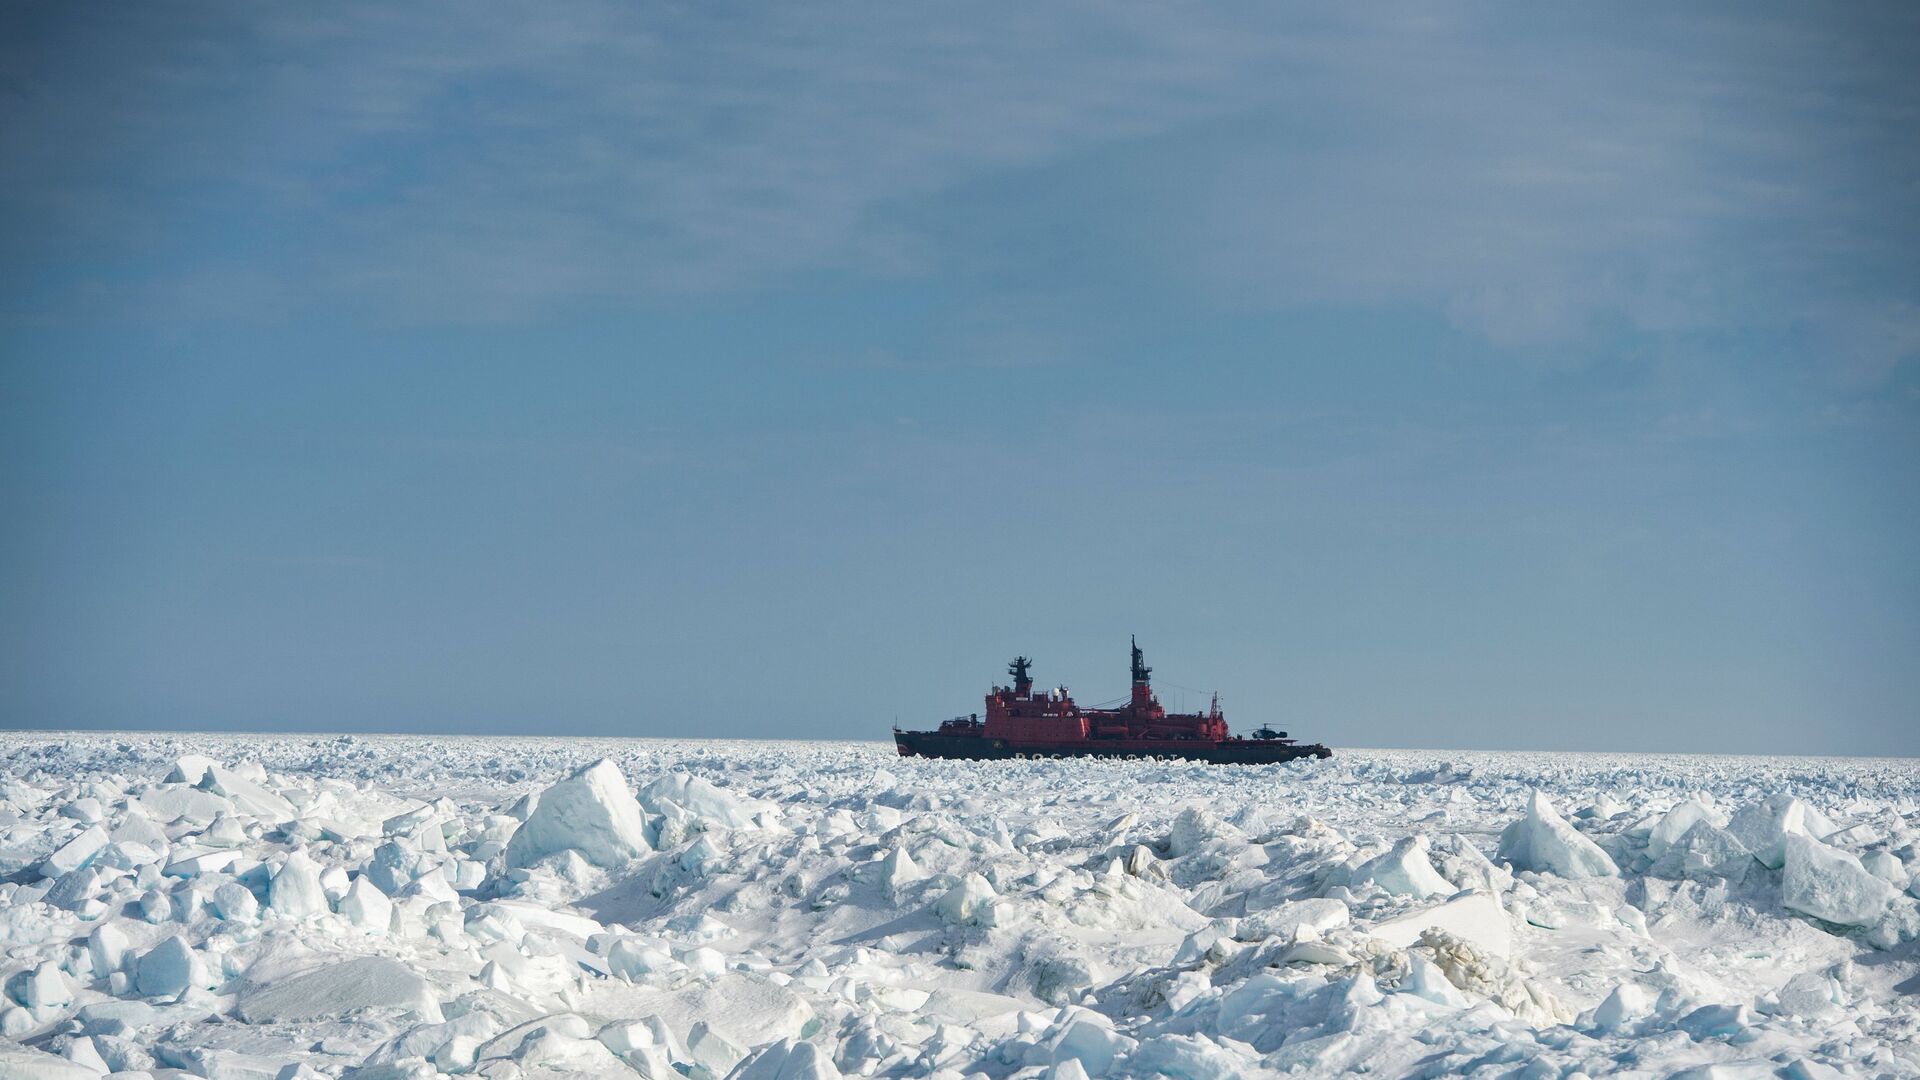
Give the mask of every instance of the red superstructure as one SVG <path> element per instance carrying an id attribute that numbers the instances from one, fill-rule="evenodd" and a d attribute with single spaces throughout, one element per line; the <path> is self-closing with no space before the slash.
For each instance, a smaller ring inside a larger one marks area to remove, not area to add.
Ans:
<path id="1" fill-rule="evenodd" d="M 1151 757 L 1170 756 L 1225 762 L 1264 763 L 1305 756 L 1330 757 L 1325 746 L 1301 746 L 1281 733 L 1262 728 L 1251 740 L 1231 736 L 1215 694 L 1207 713 L 1167 713 L 1151 689 L 1149 669 L 1136 642 L 1132 645 L 1131 691 L 1127 704 L 1111 709 L 1082 709 L 1064 687 L 1035 693 L 1027 656 L 1017 657 L 1009 667 L 1012 686 L 994 686 L 985 698 L 985 721 L 976 714 L 946 721 L 934 732 L 895 731 L 897 748 L 902 755 L 974 758 L 1091 756 Z"/>

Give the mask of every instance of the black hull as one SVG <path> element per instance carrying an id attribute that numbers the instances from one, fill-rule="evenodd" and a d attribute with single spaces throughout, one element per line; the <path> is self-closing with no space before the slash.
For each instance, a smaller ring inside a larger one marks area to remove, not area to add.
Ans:
<path id="1" fill-rule="evenodd" d="M 1176 741 L 1129 741 L 1108 745 L 1083 743 L 1063 744 L 1021 743 L 968 735 L 944 735 L 933 732 L 895 731 L 896 745 L 901 755 L 964 760 L 990 760 L 1056 758 L 1183 759 L 1219 764 L 1271 764 L 1305 758 L 1329 758 L 1332 751 L 1320 744 L 1297 744 L 1290 741 L 1238 739 L 1224 742 Z"/>

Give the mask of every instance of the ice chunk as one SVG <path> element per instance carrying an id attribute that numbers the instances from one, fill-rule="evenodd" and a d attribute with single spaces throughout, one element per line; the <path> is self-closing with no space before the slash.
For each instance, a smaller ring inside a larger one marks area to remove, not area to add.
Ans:
<path id="1" fill-rule="evenodd" d="M 238 810 L 252 816 L 278 822 L 294 817 L 295 811 L 291 803 L 256 781 L 216 765 L 210 768 L 197 786 L 227 798 Z"/>
<path id="2" fill-rule="evenodd" d="M 880 881 L 886 888 L 895 889 L 926 876 L 924 871 L 914 861 L 903 845 L 895 848 L 882 861 L 880 872 Z"/>
<path id="3" fill-rule="evenodd" d="M 121 969 L 133 941 L 118 922 L 106 922 L 97 927 L 89 936 L 87 946 L 95 976 L 102 979 Z"/>
<path id="4" fill-rule="evenodd" d="M 56 877 L 82 867 L 110 842 L 106 829 L 94 824 L 66 842 L 44 861 L 42 872 L 46 877 Z"/>
<path id="5" fill-rule="evenodd" d="M 214 890 L 211 900 L 214 911 L 223 919 L 246 922 L 257 917 L 259 905 L 256 897 L 252 891 L 238 881 L 229 881 L 221 884 Z"/>
<path id="6" fill-rule="evenodd" d="M 1432 961 L 1417 953 L 1408 953 L 1409 973 L 1400 986 L 1401 992 L 1408 993 L 1435 1003 L 1460 1008 L 1470 1007 L 1473 1000 L 1448 980 L 1444 972 Z"/>
<path id="7" fill-rule="evenodd" d="M 1427 929 L 1438 929 L 1469 942 L 1486 953 L 1503 958 L 1512 955 L 1512 929 L 1507 915 L 1494 896 L 1481 892 L 1470 892 L 1432 908 L 1391 919 L 1375 925 L 1371 931 L 1372 936 L 1402 948 L 1413 945 Z"/>
<path id="8" fill-rule="evenodd" d="M 166 822 L 187 821 L 196 824 L 208 824 L 222 814 L 233 812 L 233 804 L 224 797 L 197 787 L 180 784 L 163 784 L 150 789 L 139 796 L 139 804 L 154 820 Z"/>
<path id="9" fill-rule="evenodd" d="M 153 1026 L 161 1012 L 144 1001 L 115 1001 L 110 999 L 81 1006 L 75 1017 L 88 1036 L 115 1036 Z"/>
<path id="10" fill-rule="evenodd" d="M 1678 880 L 1723 878 L 1733 882 L 1743 881 L 1748 869 L 1757 865 L 1751 853 L 1736 836 L 1704 819 L 1696 821 L 1681 837 L 1669 844 L 1648 871 L 1653 876 Z"/>
<path id="11" fill-rule="evenodd" d="M 194 981 L 194 958 L 192 949 L 180 935 L 172 935 L 162 941 L 139 958 L 134 988 L 142 997 L 172 997 L 184 992 Z"/>
<path id="12" fill-rule="evenodd" d="M 572 1077 L 632 1075 L 608 1047 L 591 1037 L 586 1024 L 577 1016 L 549 1018 L 518 1039 L 511 1052 L 511 1060 L 526 1072 L 515 1072 L 510 1075 Z M 486 1047 L 479 1052 L 487 1057 Z"/>
<path id="13" fill-rule="evenodd" d="M 705 945 L 682 951 L 677 954 L 679 961 L 692 971 L 703 976 L 716 977 L 724 973 L 726 966 L 725 954 Z"/>
<path id="14" fill-rule="evenodd" d="M 1450 895 L 1457 890 L 1432 865 L 1428 855 L 1428 842 L 1425 834 L 1415 834 L 1402 839 L 1388 852 L 1364 863 L 1353 872 L 1352 884 L 1356 886 L 1368 883 L 1377 884 L 1391 894 L 1421 898 L 1436 895 Z"/>
<path id="15" fill-rule="evenodd" d="M 303 849 L 294 849 L 271 878 L 268 904 L 271 909 L 288 917 L 303 918 L 327 912 L 329 908 L 318 867 Z"/>
<path id="16" fill-rule="evenodd" d="M 376 933 L 385 933 L 392 923 L 393 905 L 390 898 L 364 876 L 355 880 L 341 899 L 339 913 L 354 925 Z"/>
<path id="17" fill-rule="evenodd" d="M 1785 851 L 1780 903 L 1789 908 L 1838 925 L 1865 926 L 1877 922 L 1898 893 L 1893 886 L 1866 870 L 1855 856 L 1798 833 L 1788 833 L 1781 842 Z"/>
<path id="18" fill-rule="evenodd" d="M 26 976 L 20 988 L 20 1002 L 35 1010 L 61 1007 L 71 1004 L 74 999 L 72 982 L 54 961 L 47 961 L 42 963 Z"/>
<path id="19" fill-rule="evenodd" d="M 169 859 L 163 870 L 163 874 L 170 877 L 192 877 L 224 870 L 233 865 L 241 856 L 239 852 L 229 849 L 201 849 L 190 847 L 175 847 L 169 854 Z"/>
<path id="20" fill-rule="evenodd" d="M 1677 1022 L 1678 1027 L 1696 1039 L 1703 1040 L 1719 1036 L 1739 1035 L 1752 1026 L 1752 1015 L 1745 1005 L 1711 1004 L 1694 1009 L 1683 1016 Z"/>
<path id="21" fill-rule="evenodd" d="M 285 977 L 247 990 L 241 998 L 236 1012 L 249 1023 L 264 1023 L 342 1019 L 355 1011 L 370 1008 L 398 1009 L 413 1013 L 428 1022 L 439 1023 L 444 1019 L 432 984 L 404 964 L 384 957 L 360 957 Z"/>
<path id="22" fill-rule="evenodd" d="M 1247 1062 L 1202 1035 L 1160 1035 L 1143 1043 L 1127 1062 L 1130 1073 L 1141 1076 L 1162 1076 L 1179 1080 L 1228 1080 L 1248 1074 Z"/>
<path id="23" fill-rule="evenodd" d="M 1698 823 L 1705 822 L 1719 826 L 1711 810 L 1697 799 L 1688 799 L 1665 814 L 1651 831 L 1648 838 L 1647 853 L 1650 858 L 1657 860 L 1677 841 Z"/>
<path id="24" fill-rule="evenodd" d="M 1912 878 L 1899 857 L 1888 851 L 1875 851 L 1863 857 L 1862 864 L 1868 871 L 1898 887 L 1905 887 Z"/>
<path id="25" fill-rule="evenodd" d="M 91 1038 L 81 1037 L 73 1037 L 63 1052 L 63 1056 L 74 1063 L 83 1065 L 96 1070 L 102 1074 L 113 1071 L 99 1052 Z"/>
<path id="26" fill-rule="evenodd" d="M 1821 839 L 1832 845 L 1865 848 L 1883 841 L 1883 835 L 1871 824 L 1863 822 L 1851 825 L 1823 835 Z"/>
<path id="27" fill-rule="evenodd" d="M 1238 830 L 1204 809 L 1189 806 L 1176 818 L 1168 839 L 1169 853 L 1175 857 L 1192 854 L 1218 839 L 1244 842 L 1245 838 Z"/>
<path id="28" fill-rule="evenodd" d="M 1618 875 L 1618 868 L 1610 857 L 1592 841 L 1581 834 L 1559 816 L 1543 793 L 1537 790 L 1531 796 L 1526 816 L 1508 826 L 1501 834 L 1497 855 L 1518 869 L 1552 873 L 1564 878 L 1580 878 Z"/>
<path id="29" fill-rule="evenodd" d="M 1604 1001 L 1596 1008 L 1593 1018 L 1595 1026 L 1607 1030 L 1614 1030 L 1651 1013 L 1655 1004 L 1655 996 L 1638 983 L 1627 982 L 1617 985 Z"/>
<path id="30" fill-rule="evenodd" d="M 1578 812 L 1575 816 L 1604 821 L 1628 811 L 1630 807 L 1608 792 L 1602 792 L 1591 805 Z"/>
<path id="31" fill-rule="evenodd" d="M 127 803 L 127 815 L 119 825 L 111 830 L 111 839 L 116 842 L 135 843 L 150 849 L 163 850 L 170 844 L 167 834 L 147 816 L 142 804 L 137 800 Z"/>
<path id="32" fill-rule="evenodd" d="M 603 758 L 544 791 L 527 820 L 514 832 L 504 852 L 508 866 L 523 867 L 557 851 L 573 850 L 598 866 L 618 866 L 648 849 L 641 809 L 617 766 Z"/>
<path id="33" fill-rule="evenodd" d="M 705 875 L 709 870 L 720 862 L 724 854 L 724 846 L 711 835 L 704 835 L 680 854 L 678 861 L 682 868 L 696 875 Z"/>
<path id="34" fill-rule="evenodd" d="M 1821 839 L 1835 831 L 1832 823 L 1817 810 L 1796 797 L 1778 794 L 1763 802 L 1747 805 L 1735 814 L 1728 826 L 1728 831 L 1738 838 L 1759 860 L 1770 868 L 1778 869 L 1785 864 L 1785 839 L 1793 834 Z"/>
<path id="35" fill-rule="evenodd" d="M 244 845 L 248 839 L 245 829 L 239 819 L 230 814 L 220 814 L 198 838 L 200 844 L 210 847 L 238 847 Z"/>
<path id="36" fill-rule="evenodd" d="M 398 894 L 418 876 L 421 857 L 416 850 L 396 840 L 390 840 L 377 847 L 364 872 L 365 876 L 389 896 Z"/>
<path id="37" fill-rule="evenodd" d="M 99 893 L 101 881 L 100 871 L 93 865 L 62 874 L 43 897 L 44 903 L 67 910 L 76 910 Z"/>
<path id="38" fill-rule="evenodd" d="M 655 1046 L 658 1041 L 652 1027 L 647 1022 L 638 1020 L 617 1020 L 608 1023 L 601 1028 L 595 1037 L 618 1055 L 625 1057 L 636 1051 Z"/>
<path id="39" fill-rule="evenodd" d="M 1091 1080 L 1085 1068 L 1077 1058 L 1068 1058 L 1052 1065 L 1044 1075 L 1043 1080 Z"/>
<path id="40" fill-rule="evenodd" d="M 1136 1045 L 1135 1040 L 1117 1033 L 1106 1023 L 1082 1016 L 1069 1023 L 1053 1041 L 1050 1058 L 1055 1065 L 1068 1060 L 1077 1060 L 1089 1076 L 1103 1076 L 1111 1069 L 1115 1058 L 1132 1050 Z"/>
<path id="41" fill-rule="evenodd" d="M 188 754 L 177 759 L 174 765 L 165 778 L 165 782 L 192 785 L 198 785 L 204 778 L 209 769 L 216 767 L 219 763 L 213 759 L 202 755 Z"/>
<path id="42" fill-rule="evenodd" d="M 1848 1074 L 1842 1072 L 1838 1069 L 1820 1062 L 1804 1058 L 1796 1060 L 1777 1070 L 1774 1075 L 1781 1080 L 1848 1080 Z"/>
<path id="43" fill-rule="evenodd" d="M 1842 1014 L 1846 1000 L 1837 981 L 1827 974 L 1819 972 L 1803 972 L 1791 978 L 1776 994 L 1780 1012 L 1786 1015 L 1812 1019 L 1835 1018 Z"/>
<path id="44" fill-rule="evenodd" d="M 1329 930 L 1349 924 L 1351 916 L 1347 905 L 1338 899 L 1324 898 L 1311 898 L 1284 903 L 1273 909 L 1258 912 L 1241 919 L 1235 930 L 1235 937 L 1242 941 L 1258 941 L 1270 938 L 1312 940 Z"/>
<path id="45" fill-rule="evenodd" d="M 605 932 L 606 927 L 592 918 L 554 909 L 541 904 L 514 900 L 497 900 L 471 909 L 470 916 L 490 914 L 506 914 L 526 928 L 553 930 L 584 940 Z"/>
<path id="46" fill-rule="evenodd" d="M 97 823 L 104 818 L 104 809 L 99 799 L 91 797 L 83 797 L 60 807 L 59 816 L 89 824 Z"/>
<path id="47" fill-rule="evenodd" d="M 6 1040 L 0 1043 L 0 1080 L 99 1080 L 102 1073 L 87 1065 Z"/>
<path id="48" fill-rule="evenodd" d="M 674 968 L 678 965 L 666 951 L 636 939 L 623 938 L 614 942 L 607 952 L 607 965 L 612 974 L 634 980 L 640 979 L 649 974 Z"/>
<path id="49" fill-rule="evenodd" d="M 153 847 L 136 842 L 116 840 L 97 853 L 89 866 L 107 870 L 135 870 L 148 864 L 158 862 L 167 857 L 168 846 L 165 842 Z"/>
<path id="50" fill-rule="evenodd" d="M 963 924 L 981 922 L 991 909 L 996 892 L 981 874 L 969 872 L 961 881 L 946 892 L 935 904 L 935 911 L 942 918 L 950 923 Z"/>
<path id="51" fill-rule="evenodd" d="M 670 800 L 706 823 L 722 825 L 731 828 L 744 828 L 752 825 L 755 809 L 745 801 L 704 779 L 685 772 L 673 772 L 646 785 L 639 794 L 638 801 L 650 810 L 660 812 L 660 800 Z"/>
<path id="52" fill-rule="evenodd" d="M 439 816 L 439 809 L 431 803 L 422 803 L 421 805 L 383 819 L 381 828 L 383 833 L 389 837 L 412 832 L 421 825 L 434 820 Z"/>
<path id="53" fill-rule="evenodd" d="M 696 1021 L 690 1029 L 686 1040 L 687 1052 L 693 1064 L 706 1067 L 713 1076 L 726 1076 L 734 1066 L 746 1056 L 747 1052 L 714 1029 L 704 1021 Z"/>
<path id="54" fill-rule="evenodd" d="M 789 1039 L 784 1039 L 766 1047 L 732 1074 L 728 1080 L 838 1080 L 842 1075 L 829 1057 L 813 1044 Z"/>

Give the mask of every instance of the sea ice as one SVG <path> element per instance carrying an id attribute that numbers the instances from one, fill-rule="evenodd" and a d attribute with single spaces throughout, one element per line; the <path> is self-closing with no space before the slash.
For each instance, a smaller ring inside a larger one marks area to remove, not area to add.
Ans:
<path id="1" fill-rule="evenodd" d="M 1920 774 L 1910 762 L 1368 751 L 1266 768 L 1123 761 L 955 762 L 900 758 L 869 744 L 12 734 L 0 736 L 0 946 L 5 952 L 0 1054 L 17 1075 L 60 1076 L 63 1069 L 210 1080 L 643 1077 L 665 1080 L 871 1076 L 1103 1077 L 1321 1075 L 1672 1075 L 1707 1069 L 1783 1077 L 1920 1075 L 1903 941 L 1920 932 L 1920 906 L 1904 893 L 1920 839 Z M 1476 845 L 1504 832 L 1501 855 L 1525 874 L 1496 867 Z M 93 827 L 107 843 L 48 862 Z M 1748 849 L 1778 847 L 1775 870 Z M 1575 830 L 1553 806 L 1582 807 Z"/>

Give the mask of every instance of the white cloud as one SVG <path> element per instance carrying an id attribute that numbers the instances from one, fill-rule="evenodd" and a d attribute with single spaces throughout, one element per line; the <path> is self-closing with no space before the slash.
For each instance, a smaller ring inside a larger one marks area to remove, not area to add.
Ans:
<path id="1" fill-rule="evenodd" d="M 820 271 L 906 276 L 942 273 L 963 241 L 909 210 L 997 176 L 1040 171 L 1111 146 L 1163 142 L 1199 156 L 1169 163 L 1156 203 L 1088 209 L 1091 227 L 1139 233 L 1130 255 L 1201 295 L 1259 307 L 1397 304 L 1429 307 L 1511 349 L 1553 346 L 1611 318 L 1655 334 L 1760 317 L 1825 318 L 1836 296 L 1901 298 L 1914 285 L 1915 92 L 1870 40 L 1913 35 L 1913 18 L 1892 12 L 1867 29 L 1788 10 L 1713 17 L 1656 8 L 1558 15 L 1497 9 L 1366 8 L 1309 16 L 1148 4 L 955 8 L 771 6 L 753 11 L 603 3 L 564 8 L 454 5 L 279 10 L 240 5 L 184 23 L 174 11 L 43 16 L 0 57 L 9 73 L 0 196 L 34 224 L 3 249 L 10 278 L 35 278 L 70 259 L 113 268 L 89 284 L 249 278 L 253 290 L 435 319 L 506 319 L 571 307 L 762 287 Z"/>

